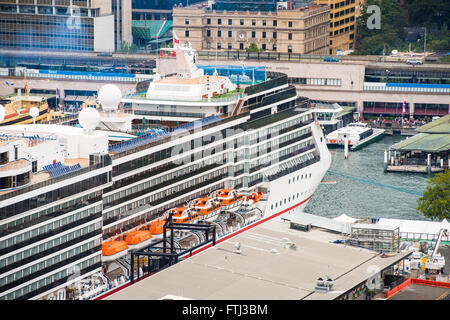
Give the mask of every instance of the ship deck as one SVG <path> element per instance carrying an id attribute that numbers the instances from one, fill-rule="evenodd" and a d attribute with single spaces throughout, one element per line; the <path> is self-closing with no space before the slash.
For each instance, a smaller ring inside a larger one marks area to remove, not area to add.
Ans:
<path id="1" fill-rule="evenodd" d="M 332 243 L 338 235 L 315 229 L 309 232 L 298 231 L 289 228 L 289 223 L 281 221 L 277 218 L 243 232 L 179 263 L 134 284 L 106 298 L 113 300 L 126 300 L 130 299 L 147 300 L 160 299 L 167 295 L 174 295 L 190 299 L 225 300 L 299 300 L 303 299 L 318 300 L 329 300 L 334 299 L 366 280 L 371 275 L 366 271 L 373 267 L 383 270 L 411 253 L 401 253 L 383 259 L 378 252 Z M 327 293 L 315 292 L 316 278 L 330 276 L 334 281 L 333 290 Z M 294 244 L 294 248 L 286 247 L 285 237 Z M 241 253 L 237 253 L 235 245 L 239 241 Z"/>

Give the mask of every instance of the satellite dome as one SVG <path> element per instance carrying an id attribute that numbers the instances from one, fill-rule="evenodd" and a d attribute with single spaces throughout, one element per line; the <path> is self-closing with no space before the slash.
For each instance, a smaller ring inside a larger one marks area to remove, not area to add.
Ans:
<path id="1" fill-rule="evenodd" d="M 94 130 L 100 122 L 100 116 L 98 112 L 95 108 L 89 107 L 85 107 L 79 114 L 78 120 L 80 125 L 85 129 L 90 130 Z"/>
<path id="2" fill-rule="evenodd" d="M 112 110 L 117 109 L 118 106 L 122 98 L 122 94 L 120 89 L 115 85 L 111 84 L 108 84 L 99 89 L 98 100 L 100 104 L 104 110 Z"/>
<path id="3" fill-rule="evenodd" d="M 39 116 L 39 109 L 36 107 L 32 107 L 29 112 L 30 116 L 34 118 L 37 118 L 35 117 Z"/>

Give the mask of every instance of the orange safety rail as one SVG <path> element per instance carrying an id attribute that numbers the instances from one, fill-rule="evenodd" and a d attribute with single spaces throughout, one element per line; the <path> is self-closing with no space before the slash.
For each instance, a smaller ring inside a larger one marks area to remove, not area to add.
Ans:
<path id="1" fill-rule="evenodd" d="M 408 280 L 390 290 L 386 293 L 386 298 L 390 298 L 391 297 L 398 292 L 402 290 L 411 284 L 418 284 L 422 285 L 438 287 L 445 288 L 450 288 L 450 283 L 430 280 L 421 279 L 413 278 L 409 278 Z"/>
<path id="2" fill-rule="evenodd" d="M 398 292 L 402 290 L 411 284 L 412 279 L 410 277 L 409 279 L 405 281 L 399 285 L 390 290 L 386 293 L 386 297 L 387 299 L 389 298 Z"/>

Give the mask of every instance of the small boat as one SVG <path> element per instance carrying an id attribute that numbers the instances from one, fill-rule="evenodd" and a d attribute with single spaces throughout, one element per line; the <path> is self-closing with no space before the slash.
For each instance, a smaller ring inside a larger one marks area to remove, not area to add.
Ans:
<path id="1" fill-rule="evenodd" d="M 149 230 L 153 238 L 161 238 L 164 230 L 163 228 L 165 223 L 165 219 L 160 218 L 155 220 L 154 220 L 142 228 L 140 229 L 143 230 Z"/>
<path id="2" fill-rule="evenodd" d="M 222 209 L 230 209 L 238 206 L 242 204 L 244 200 L 243 194 L 239 194 L 235 191 L 237 190 L 229 189 L 221 189 L 211 194 L 211 197 L 216 199 L 220 204 Z"/>
<path id="3" fill-rule="evenodd" d="M 356 150 L 374 141 L 383 137 L 385 130 L 383 129 L 373 129 L 365 123 L 359 122 L 349 124 L 345 127 L 338 129 L 326 135 L 326 142 L 329 147 L 340 147 L 345 146 L 345 142 L 347 139 L 350 150 Z"/>
<path id="4" fill-rule="evenodd" d="M 218 203 L 212 199 L 208 197 L 202 197 L 204 198 L 200 198 L 193 200 L 190 204 L 190 208 L 191 208 L 196 211 L 200 220 L 203 220 L 208 219 L 217 215 L 220 211 L 221 207 L 220 203 Z"/>
<path id="5" fill-rule="evenodd" d="M 127 242 L 120 240 L 114 239 L 116 240 L 111 240 L 103 242 L 102 245 L 102 260 L 105 261 L 112 261 L 126 255 L 129 249 Z"/>
<path id="6" fill-rule="evenodd" d="M 252 204 L 256 203 L 262 199 L 263 197 L 263 193 L 258 191 L 258 192 L 255 191 L 248 195 L 246 198 L 247 203 Z"/>
<path id="7" fill-rule="evenodd" d="M 131 249 L 134 249 L 139 248 L 146 245 L 150 243 L 152 236 L 151 232 L 147 230 L 135 230 L 127 232 L 119 237 L 119 239 L 125 241 Z"/>
<path id="8" fill-rule="evenodd" d="M 173 214 L 172 217 L 172 222 L 175 223 L 195 223 L 198 219 L 198 215 L 197 211 L 196 211 L 191 208 L 181 207 L 177 207 L 179 208 L 175 208 L 168 210 Z"/>

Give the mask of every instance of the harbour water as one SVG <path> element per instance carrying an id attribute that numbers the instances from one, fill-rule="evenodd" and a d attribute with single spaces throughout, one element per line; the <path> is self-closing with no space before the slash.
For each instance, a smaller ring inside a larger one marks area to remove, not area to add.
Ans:
<path id="1" fill-rule="evenodd" d="M 358 151 L 349 152 L 349 158 L 344 160 L 344 149 L 330 149 L 332 156 L 332 164 L 323 181 L 336 181 L 336 184 L 320 184 L 304 211 L 308 213 L 332 217 L 340 215 L 344 213 L 352 217 L 374 217 L 429 220 L 416 210 L 417 200 L 426 188 L 427 181 L 430 177 L 425 174 L 395 173 L 384 173 L 383 164 L 384 150 L 393 144 L 405 139 L 406 137 L 398 135 L 384 137 L 380 140 L 369 145 Z"/>

